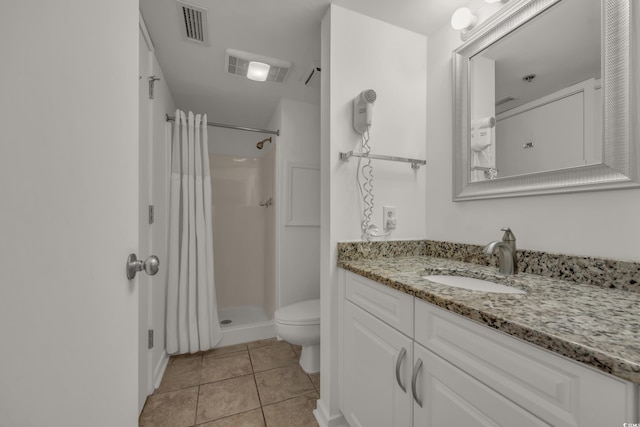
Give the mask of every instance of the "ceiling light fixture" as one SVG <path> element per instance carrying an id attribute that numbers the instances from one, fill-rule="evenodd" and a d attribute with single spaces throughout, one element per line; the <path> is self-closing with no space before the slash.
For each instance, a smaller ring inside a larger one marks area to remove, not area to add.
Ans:
<path id="1" fill-rule="evenodd" d="M 257 81 L 263 81 L 280 83 L 284 82 L 292 66 L 291 62 L 243 51 L 232 49 L 226 49 L 225 54 L 225 68 L 228 73 L 245 78 Z"/>
<path id="2" fill-rule="evenodd" d="M 250 61 L 248 66 L 247 73 L 247 78 L 251 80 L 262 82 L 266 81 L 269 74 L 270 65 L 265 63 L 254 61 Z"/>
<path id="3" fill-rule="evenodd" d="M 458 30 L 466 31 L 472 28 L 475 23 L 477 19 L 475 15 L 471 11 L 471 10 L 465 7 L 463 7 L 456 10 L 453 14 L 451 18 L 451 25 L 453 29 Z"/>

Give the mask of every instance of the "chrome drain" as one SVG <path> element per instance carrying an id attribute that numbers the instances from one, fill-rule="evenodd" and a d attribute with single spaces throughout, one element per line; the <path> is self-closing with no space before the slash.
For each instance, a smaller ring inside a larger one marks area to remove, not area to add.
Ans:
<path id="1" fill-rule="evenodd" d="M 220 322 L 221 325 L 227 325 L 232 323 L 232 320 L 228 319 L 225 319 Z"/>

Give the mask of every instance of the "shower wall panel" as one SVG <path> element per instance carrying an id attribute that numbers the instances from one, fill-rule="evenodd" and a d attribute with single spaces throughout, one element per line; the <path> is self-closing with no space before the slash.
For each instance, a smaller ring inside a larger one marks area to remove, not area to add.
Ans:
<path id="1" fill-rule="evenodd" d="M 273 203 L 270 207 L 266 208 L 265 215 L 266 222 L 265 227 L 265 249 L 264 253 L 265 265 L 264 277 L 265 301 L 265 310 L 268 317 L 273 319 L 275 311 L 276 291 L 276 209 L 281 199 L 276 197 L 275 190 L 276 174 L 276 151 L 278 148 L 277 141 L 273 141 L 271 148 L 261 160 L 262 164 L 262 187 L 264 198 L 272 198 Z"/>
<path id="2" fill-rule="evenodd" d="M 214 269 L 218 306 L 222 308 L 247 306 L 264 307 L 265 293 L 264 273 L 265 269 L 265 208 L 258 206 L 263 197 L 262 184 L 262 160 L 257 158 L 245 158 L 217 155 L 210 155 L 210 163 L 212 186 L 214 261 Z"/>

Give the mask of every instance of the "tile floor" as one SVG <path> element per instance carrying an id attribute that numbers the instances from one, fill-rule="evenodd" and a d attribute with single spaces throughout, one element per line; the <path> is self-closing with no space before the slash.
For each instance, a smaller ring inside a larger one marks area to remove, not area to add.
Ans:
<path id="1" fill-rule="evenodd" d="M 312 413 L 319 397 L 319 374 L 306 374 L 298 364 L 300 348 L 274 338 L 210 350 L 206 352 L 172 357 L 165 372 L 160 387 L 148 398 L 139 420 L 139 427 L 297 427 L 318 426 Z"/>

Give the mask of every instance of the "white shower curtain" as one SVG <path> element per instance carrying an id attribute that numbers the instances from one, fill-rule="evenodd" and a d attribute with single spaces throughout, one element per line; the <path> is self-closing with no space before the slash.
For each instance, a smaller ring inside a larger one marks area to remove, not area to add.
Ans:
<path id="1" fill-rule="evenodd" d="M 206 350 L 215 346 L 223 338 L 218 318 L 214 279 L 213 261 L 211 185 L 207 141 L 207 116 L 189 112 L 187 118 L 184 112 L 176 110 L 173 136 L 171 164 L 168 269 L 166 332 L 166 345 L 168 354 L 179 354 Z"/>

